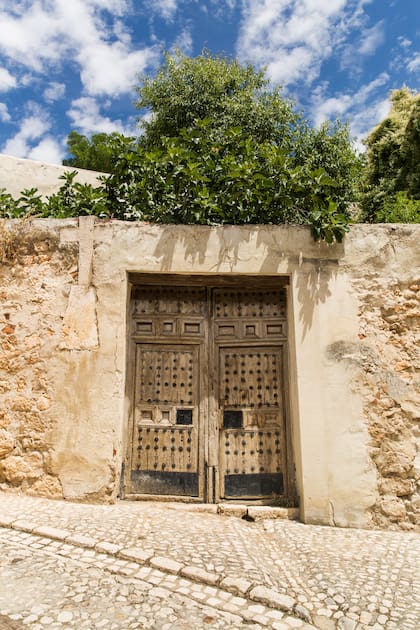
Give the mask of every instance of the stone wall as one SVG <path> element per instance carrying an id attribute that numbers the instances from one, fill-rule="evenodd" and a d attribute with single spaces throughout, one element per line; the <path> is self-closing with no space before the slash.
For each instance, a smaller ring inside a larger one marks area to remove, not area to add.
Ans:
<path id="1" fill-rule="evenodd" d="M 418 371 L 420 257 L 418 250 L 420 226 L 353 226 L 344 243 L 330 246 L 313 242 L 307 228 L 280 226 L 207 227 L 146 225 L 88 219 L 0 222 L 0 487 L 77 500 L 112 500 L 118 495 L 121 467 L 127 448 L 126 435 L 130 401 L 126 390 L 128 273 L 233 274 L 247 273 L 289 277 L 290 379 L 292 437 L 302 521 L 337 525 L 413 529 L 418 518 L 419 463 L 417 449 L 419 409 Z"/>
<path id="2" fill-rule="evenodd" d="M 360 365 L 362 373 L 358 381 L 364 394 L 364 412 L 370 437 L 369 452 L 376 469 L 379 496 L 372 509 L 372 522 L 374 526 L 409 529 L 420 522 L 420 499 L 419 494 L 420 464 L 420 453 L 418 449 L 420 409 L 419 381 L 420 361 L 420 276 L 415 272 L 415 256 L 398 271 L 390 274 L 387 267 L 381 269 L 379 257 L 373 260 L 370 268 L 353 280 L 359 292 L 360 302 Z M 399 232 L 404 232 L 404 228 L 399 228 Z M 401 247 L 397 241 L 394 246 Z"/>
<path id="3" fill-rule="evenodd" d="M 55 424 L 53 410 L 55 405 L 57 364 L 60 359 L 60 347 L 62 331 L 62 316 L 66 308 L 69 287 L 77 276 L 78 247 L 74 244 L 60 244 L 60 222 L 38 222 L 36 226 L 29 221 L 17 221 L 13 223 L 0 223 L 0 481 L 1 487 L 19 488 L 30 493 L 51 497 L 62 497 L 62 487 L 58 477 L 52 472 L 51 457 Z"/>

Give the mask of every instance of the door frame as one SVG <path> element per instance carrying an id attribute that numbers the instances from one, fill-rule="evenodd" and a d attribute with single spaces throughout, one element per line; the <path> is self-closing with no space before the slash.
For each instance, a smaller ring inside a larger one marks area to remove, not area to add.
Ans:
<path id="1" fill-rule="evenodd" d="M 199 410 L 201 421 L 198 451 L 199 463 L 203 468 L 199 473 L 199 497 L 165 495 L 131 494 L 127 491 L 129 487 L 131 454 L 133 445 L 134 414 L 135 360 L 137 342 L 133 338 L 133 322 L 131 314 L 131 304 L 133 289 L 138 286 L 197 286 L 206 287 L 208 297 L 212 289 L 218 287 L 229 287 L 241 289 L 262 288 L 286 289 L 289 302 L 289 275 L 217 274 L 199 274 L 139 272 L 128 272 L 128 282 L 126 320 L 126 328 L 127 360 L 125 386 L 126 404 L 126 420 L 124 424 L 122 444 L 123 456 L 119 497 L 129 500 L 146 500 L 217 503 L 221 501 L 220 491 L 221 485 L 219 477 L 219 417 L 216 381 L 216 370 L 209 370 L 207 380 L 200 377 L 200 395 Z M 284 404 L 285 464 L 284 494 L 279 502 L 287 506 L 296 505 L 297 501 L 291 423 L 289 351 L 289 334 L 282 344 L 282 354 L 284 361 Z M 200 344 L 200 354 L 204 365 L 215 365 L 217 351 L 211 323 L 213 313 L 209 312 L 205 322 L 205 342 Z M 229 503 L 268 503 L 263 500 L 229 499 Z M 158 339 L 159 343 L 167 343 L 168 339 Z M 210 310 L 212 307 L 211 301 L 207 302 Z"/>

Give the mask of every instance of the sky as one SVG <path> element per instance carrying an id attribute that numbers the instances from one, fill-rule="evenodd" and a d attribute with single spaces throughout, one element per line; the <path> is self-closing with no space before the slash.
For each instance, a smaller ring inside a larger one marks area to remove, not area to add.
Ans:
<path id="1" fill-rule="evenodd" d="M 142 74 L 154 75 L 162 62 L 164 53 L 178 48 L 190 56 L 199 55 L 204 48 L 212 54 L 225 54 L 264 68 L 273 85 L 281 85 L 285 94 L 293 99 L 315 125 L 337 117 L 349 123 L 357 146 L 363 151 L 362 139 L 389 112 L 389 92 L 404 85 L 418 91 L 420 80 L 420 0 L 209 0 L 204 2 L 186 0 L 0 0 L 0 153 L 58 164 L 67 156 L 66 138 L 72 129 L 84 134 L 118 131 L 128 135 L 139 134 L 138 121 L 144 113 L 135 110 L 136 87 Z"/>

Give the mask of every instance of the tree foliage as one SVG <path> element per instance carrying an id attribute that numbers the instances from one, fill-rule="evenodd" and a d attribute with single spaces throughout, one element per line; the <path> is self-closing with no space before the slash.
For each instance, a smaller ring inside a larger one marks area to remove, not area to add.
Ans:
<path id="1" fill-rule="evenodd" d="M 119 155 L 135 145 L 135 139 L 128 137 L 116 132 L 94 134 L 89 138 L 73 130 L 69 135 L 67 141 L 68 150 L 72 157 L 63 160 L 63 164 L 67 166 L 109 173 L 113 171 L 115 162 Z"/>
<path id="2" fill-rule="evenodd" d="M 367 151 L 367 162 L 364 180 L 364 190 L 362 200 L 366 220 L 373 221 L 418 222 L 420 206 L 420 94 L 405 88 L 391 92 L 391 107 L 389 115 L 375 127 L 366 139 Z"/>
<path id="3" fill-rule="evenodd" d="M 262 71 L 258 72 L 250 65 L 241 65 L 238 61 L 220 56 L 213 57 L 206 53 L 193 58 L 186 56 L 179 51 L 173 55 L 167 54 L 162 66 L 154 77 L 144 75 L 137 90 L 138 96 L 136 108 L 149 110 L 152 115 L 141 123 L 144 132 L 143 141 L 147 148 L 154 148 L 160 145 L 162 137 L 174 137 L 179 135 L 182 129 L 190 129 L 199 120 L 209 120 L 208 133 L 217 134 L 221 139 L 225 132 L 234 127 L 240 127 L 245 134 L 260 142 L 272 141 L 290 152 L 294 144 L 294 134 L 302 117 L 293 111 L 293 102 L 282 95 L 280 88 L 271 88 Z"/>
<path id="4" fill-rule="evenodd" d="M 96 134 L 89 140 L 76 132 L 70 133 L 69 144 L 76 159 L 66 164 L 111 171 L 98 188 L 76 183 L 74 174 L 65 175 L 62 189 L 43 203 L 33 191 L 20 199 L 12 212 L 19 215 L 29 203 L 39 216 L 73 216 L 77 214 L 92 214 L 129 220 L 210 225 L 255 223 L 311 225 L 313 236 L 329 241 L 341 240 L 350 222 L 348 206 L 354 199 L 361 163 L 352 148 L 347 127 L 337 122 L 314 130 L 301 113 L 296 112 L 291 101 L 277 88 L 271 88 L 263 72 L 258 72 L 250 65 L 243 66 L 237 61 L 203 54 L 190 59 L 179 52 L 168 56 L 155 77 L 144 77 L 138 89 L 137 108 L 149 111 L 142 124 L 143 132 L 138 141 L 115 134 Z"/>

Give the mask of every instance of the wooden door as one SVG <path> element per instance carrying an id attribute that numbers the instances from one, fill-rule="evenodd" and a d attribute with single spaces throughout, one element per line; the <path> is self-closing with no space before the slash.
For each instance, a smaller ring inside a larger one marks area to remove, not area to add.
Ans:
<path id="1" fill-rule="evenodd" d="M 286 470 L 285 408 L 284 391 L 284 369 L 286 330 L 286 295 L 284 289 L 229 289 L 214 289 L 213 299 L 215 351 L 218 367 L 218 380 L 217 395 L 219 434 L 219 463 L 220 495 L 222 499 L 273 499 L 285 494 Z"/>
<path id="2" fill-rule="evenodd" d="M 206 321 L 206 293 L 204 288 L 172 287 L 143 287 L 134 289 L 132 303 L 132 333 L 135 346 L 134 401 L 133 411 L 134 417 L 128 494 L 181 496 L 203 498 L 203 459 L 201 455 L 203 422 L 201 401 L 203 388 L 202 367 L 205 351 L 204 344 Z"/>
<path id="3" fill-rule="evenodd" d="M 170 496 L 209 501 L 244 499 L 272 500 L 287 495 L 285 369 L 287 329 L 285 288 L 269 285 L 250 288 L 238 286 L 205 286 L 197 280 L 197 286 L 144 285 L 133 288 L 131 303 L 131 335 L 133 372 L 132 387 L 133 408 L 126 492 L 128 496 Z"/>

